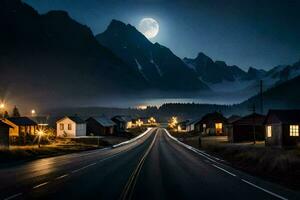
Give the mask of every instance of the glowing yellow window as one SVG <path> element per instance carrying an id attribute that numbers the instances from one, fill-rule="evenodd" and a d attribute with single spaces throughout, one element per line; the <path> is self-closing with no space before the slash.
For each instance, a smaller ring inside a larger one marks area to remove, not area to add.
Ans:
<path id="1" fill-rule="evenodd" d="M 272 126 L 267 126 L 267 137 L 272 137 Z"/>
<path id="2" fill-rule="evenodd" d="M 222 123 L 215 123 L 216 133 L 222 133 Z"/>
<path id="3" fill-rule="evenodd" d="M 299 136 L 299 126 L 297 125 L 290 125 L 290 136 Z"/>

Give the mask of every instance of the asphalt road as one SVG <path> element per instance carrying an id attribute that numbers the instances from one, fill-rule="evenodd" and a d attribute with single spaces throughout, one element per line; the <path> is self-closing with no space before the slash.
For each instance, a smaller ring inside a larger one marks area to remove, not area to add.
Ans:
<path id="1" fill-rule="evenodd" d="M 0 199 L 144 199 L 252 199 L 300 199 L 298 193 L 261 180 L 231 168 L 221 160 L 194 149 L 190 149 L 168 136 L 165 130 L 158 128 L 150 131 L 143 137 L 136 141 L 119 147 L 67 155 L 33 161 L 15 166 L 0 169 Z"/>

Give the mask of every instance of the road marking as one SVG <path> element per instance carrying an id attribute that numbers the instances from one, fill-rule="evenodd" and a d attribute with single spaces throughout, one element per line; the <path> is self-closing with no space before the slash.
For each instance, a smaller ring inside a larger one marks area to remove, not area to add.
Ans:
<path id="1" fill-rule="evenodd" d="M 50 182 L 44 182 L 44 183 L 34 186 L 33 189 L 36 189 L 48 184 Z"/>
<path id="2" fill-rule="evenodd" d="M 10 200 L 22 195 L 22 193 L 18 193 L 13 195 L 12 195 L 4 199 L 5 200 Z"/>
<path id="3" fill-rule="evenodd" d="M 209 160 L 214 162 L 218 164 L 220 164 L 222 163 L 218 163 L 216 160 L 224 161 L 225 160 L 219 159 L 201 151 L 183 143 L 174 137 L 170 135 L 170 133 L 165 129 L 164 129 L 168 136 L 175 141 L 181 145 L 202 156 L 208 159 Z M 288 200 L 288 199 L 279 195 L 268 190 L 258 186 L 250 182 L 243 179 L 240 179 L 244 182 L 254 187 L 263 191 L 280 199 L 284 200 Z M 233 176 L 237 176 L 236 175 L 224 169 L 213 164 L 211 164 L 215 167 Z M 209 156 L 216 159 L 214 160 L 208 157 Z"/>
<path id="4" fill-rule="evenodd" d="M 99 149 L 89 153 L 75 153 L 72 155 L 71 153 L 70 156 L 72 156 L 81 157 L 93 154 L 103 151 L 111 149 L 111 147 L 109 147 L 105 148 Z M 152 130 L 154 130 L 153 128 L 149 128 L 149 129 L 139 136 L 135 138 L 132 139 L 134 140 L 127 141 L 126 144 L 133 143 L 144 136 Z M 113 158 L 120 155 L 121 154 L 128 151 L 129 150 L 125 150 L 117 153 L 113 155 L 103 159 L 98 162 L 101 162 Z M 78 169 L 72 171 L 72 173 L 75 173 L 82 170 L 94 165 L 98 164 L 97 163 L 93 163 Z M 24 193 L 17 193 L 6 198 L 3 200 L 8 200 L 13 199 L 17 197 L 22 195 Z M 41 184 L 34 186 L 33 189 L 36 189 L 46 185 L 51 181 L 48 182 L 45 182 Z M 57 180 L 58 180 L 66 177 L 70 175 L 68 174 L 64 174 L 54 179 Z M 124 144 L 122 145 L 116 145 L 112 148 L 115 148 L 119 146 L 123 146 Z M 154 140 L 156 137 L 155 135 L 155 137 Z M 47 165 L 49 164 L 44 164 Z M 65 156 L 64 154 L 63 156 Z M 152 143 L 151 144 L 152 146 Z"/>
<path id="5" fill-rule="evenodd" d="M 236 177 L 236 175 L 218 166 L 214 164 L 211 165 L 214 166 L 214 167 L 219 169 L 223 171 L 223 172 L 227 172 L 226 173 L 231 175 L 235 177 Z"/>
<path id="6" fill-rule="evenodd" d="M 72 171 L 72 173 L 75 173 L 82 170 L 94 165 L 98 164 L 97 163 L 93 163 L 91 164 L 90 164 L 81 168 L 77 169 Z"/>
<path id="7" fill-rule="evenodd" d="M 198 149 L 199 152 L 205 155 L 215 159 L 219 161 L 226 162 L 224 160 L 211 155 L 206 153 L 206 152 L 199 150 Z"/>
<path id="8" fill-rule="evenodd" d="M 58 180 L 66 177 L 70 175 L 69 174 L 66 174 L 62 175 L 56 178 L 56 180 Z"/>
<path id="9" fill-rule="evenodd" d="M 173 137 L 166 129 L 164 129 L 168 136 L 169 137 L 175 141 L 176 142 L 188 149 L 203 157 L 204 157 L 209 160 L 215 163 L 216 163 L 220 164 L 215 160 L 213 159 L 208 156 L 207 156 L 202 153 L 201 152 L 201 151 L 190 146 L 186 144 L 185 144 L 177 139 L 178 138 Z"/>
<path id="10" fill-rule="evenodd" d="M 288 200 L 288 199 L 279 195 L 268 190 L 254 184 L 246 180 L 242 179 L 241 178 L 242 181 L 252 186 L 265 192 L 280 199 L 284 200 Z"/>
<path id="11" fill-rule="evenodd" d="M 148 128 L 145 132 L 134 138 L 130 140 L 117 144 L 112 146 L 112 148 L 114 148 L 126 145 L 126 144 L 130 144 L 137 141 L 137 140 L 141 138 L 151 131 L 151 130 L 155 130 L 152 128 Z"/>
<path id="12" fill-rule="evenodd" d="M 139 174 L 146 159 L 146 158 L 150 152 L 152 148 L 153 147 L 156 140 L 157 135 L 157 131 L 155 135 L 155 136 L 148 149 L 147 149 L 145 153 L 139 162 L 137 166 L 129 178 L 128 181 L 125 186 L 121 194 L 119 199 L 121 200 L 125 200 L 132 199 L 133 190 L 134 190 Z"/>

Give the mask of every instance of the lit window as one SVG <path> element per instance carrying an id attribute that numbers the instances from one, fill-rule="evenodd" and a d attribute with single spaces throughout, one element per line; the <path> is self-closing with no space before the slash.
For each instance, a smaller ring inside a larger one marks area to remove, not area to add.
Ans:
<path id="1" fill-rule="evenodd" d="M 203 124 L 203 128 L 205 129 L 206 128 L 206 124 Z"/>
<path id="2" fill-rule="evenodd" d="M 272 137 L 272 126 L 267 126 L 267 137 Z"/>
<path id="3" fill-rule="evenodd" d="M 221 132 L 222 134 L 222 123 L 215 123 L 216 133 L 220 134 Z"/>
<path id="4" fill-rule="evenodd" d="M 72 130 L 72 128 L 71 124 L 68 124 L 68 130 Z"/>
<path id="5" fill-rule="evenodd" d="M 64 124 L 60 124 L 60 130 L 64 130 Z"/>
<path id="6" fill-rule="evenodd" d="M 290 136 L 299 136 L 299 126 L 297 125 L 290 125 Z"/>
<path id="7" fill-rule="evenodd" d="M 216 123 L 215 125 L 216 129 L 222 129 L 222 123 Z"/>

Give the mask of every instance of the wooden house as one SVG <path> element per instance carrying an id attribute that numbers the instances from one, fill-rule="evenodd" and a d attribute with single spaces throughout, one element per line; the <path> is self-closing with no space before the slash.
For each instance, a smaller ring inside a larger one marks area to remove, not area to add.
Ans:
<path id="1" fill-rule="evenodd" d="M 9 147 L 9 131 L 12 127 L 13 129 L 13 127 L 1 121 L 0 122 L 0 150 L 1 148 L 5 148 Z"/>
<path id="2" fill-rule="evenodd" d="M 12 118 L 8 118 L 1 120 L 12 127 L 9 131 L 9 136 L 12 143 L 16 143 L 17 142 L 22 144 L 26 144 L 28 139 L 30 140 L 36 134 L 37 126 L 37 125 L 34 121 L 27 117 L 10 117 Z"/>
<path id="3" fill-rule="evenodd" d="M 120 115 L 116 116 L 111 119 L 116 125 L 115 128 L 116 126 L 116 131 L 119 132 L 123 132 L 127 130 L 128 129 L 132 128 L 132 118 L 129 116 Z"/>
<path id="4" fill-rule="evenodd" d="M 227 119 L 219 112 L 212 112 L 214 113 L 209 113 L 203 116 L 201 120 L 196 124 L 195 125 L 195 129 L 204 135 L 216 135 L 216 136 L 225 134 L 225 124 L 227 123 Z"/>
<path id="5" fill-rule="evenodd" d="M 248 115 L 236 120 L 231 121 L 233 120 L 228 121 L 227 127 L 227 131 L 228 139 L 231 142 L 243 142 L 254 141 L 254 139 L 260 141 L 264 140 L 265 131 L 264 124 L 265 117 L 266 116 L 255 113 Z"/>
<path id="6" fill-rule="evenodd" d="M 67 116 L 61 119 L 56 122 L 57 130 L 57 137 L 66 137 L 71 138 L 83 136 L 86 136 L 86 123 L 84 120 L 77 116 Z"/>
<path id="7" fill-rule="evenodd" d="M 201 119 L 192 119 L 194 120 L 190 120 L 190 121 L 186 123 L 186 131 L 189 132 L 196 132 L 195 127 L 196 124 L 200 122 Z M 199 132 L 199 131 L 200 130 L 196 131 Z"/>
<path id="8" fill-rule="evenodd" d="M 186 132 L 187 130 L 187 124 L 191 121 L 189 120 L 185 120 L 180 122 L 177 124 L 177 130 L 180 131 Z"/>
<path id="9" fill-rule="evenodd" d="M 86 120 L 87 126 L 87 135 L 101 136 L 104 135 L 110 135 L 114 134 L 114 127 L 116 124 L 111 120 L 105 117 L 91 117 Z"/>
<path id="10" fill-rule="evenodd" d="M 265 120 L 266 139 L 265 137 L 266 143 L 266 145 L 270 146 L 281 147 L 290 147 L 297 146 L 297 145 L 300 141 L 299 131 L 300 121 L 300 110 L 270 110 L 267 115 L 267 116 Z"/>

